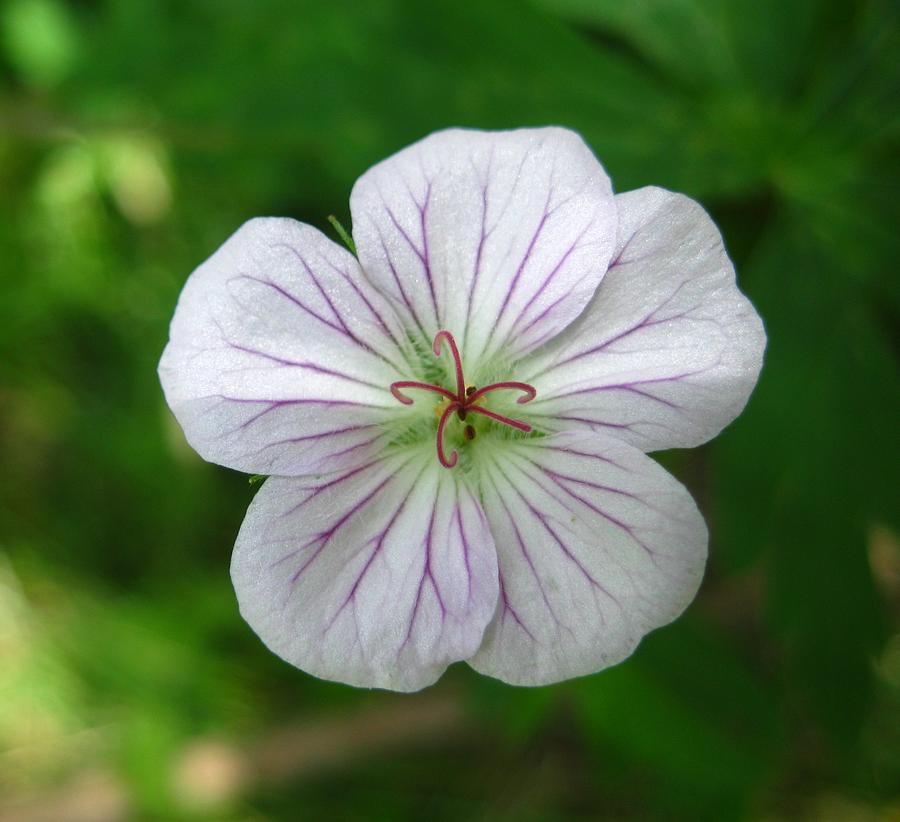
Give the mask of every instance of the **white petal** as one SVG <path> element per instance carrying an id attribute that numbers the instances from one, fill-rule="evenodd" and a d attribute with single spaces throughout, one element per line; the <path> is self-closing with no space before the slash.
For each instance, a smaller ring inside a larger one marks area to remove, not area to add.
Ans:
<path id="1" fill-rule="evenodd" d="M 272 478 L 267 480 L 250 507 L 238 537 L 232 561 L 232 576 L 243 616 L 271 650 L 289 662 L 317 676 L 358 686 L 414 691 L 434 682 L 449 664 L 474 654 L 496 607 L 498 587 L 495 549 L 483 512 L 456 472 L 439 467 L 431 447 L 377 461 L 352 471 L 319 478 Z"/>
<path id="2" fill-rule="evenodd" d="M 441 327 L 452 332 L 460 344 L 464 362 L 482 361 L 502 350 L 505 357 L 520 356 L 557 333 L 577 316 L 588 302 L 612 257 L 616 219 L 610 183 L 605 171 L 577 134 L 558 127 L 500 132 L 485 132 L 456 129 L 435 133 L 373 167 L 356 182 L 351 197 L 354 237 L 363 267 L 378 287 L 391 297 L 428 342 Z"/>
<path id="3" fill-rule="evenodd" d="M 706 557 L 707 533 L 703 520 L 688 492 L 645 454 L 620 440 L 590 432 L 572 432 L 536 439 L 509 441 L 483 469 L 482 501 L 497 547 L 500 570 L 500 598 L 497 615 L 486 633 L 483 647 L 470 662 L 475 669 L 513 684 L 542 685 L 598 671 L 627 658 L 644 634 L 676 618 L 693 598 L 700 582 Z"/>
<path id="4" fill-rule="evenodd" d="M 397 341 L 402 339 L 393 310 L 366 282 L 355 258 L 314 229 L 289 219 L 265 218 L 249 221 L 191 275 L 181 295 L 159 371 L 166 398 L 192 446 L 207 460 L 248 472 L 293 475 L 359 463 L 380 444 L 383 420 L 405 413 L 389 393 L 389 384 L 409 373 Z"/>
<path id="5" fill-rule="evenodd" d="M 646 451 L 664 448 L 695 446 L 712 438 L 741 412 L 758 378 L 765 346 L 765 334 L 758 313 L 736 287 L 734 269 L 725 252 L 719 231 L 704 210 L 689 198 L 657 188 L 646 188 L 616 196 L 619 225 L 616 257 L 589 307 L 570 327 L 520 366 L 517 378 L 535 385 L 539 397 L 529 405 L 529 413 L 543 417 L 538 424 L 555 431 L 583 427 L 610 432 Z"/>

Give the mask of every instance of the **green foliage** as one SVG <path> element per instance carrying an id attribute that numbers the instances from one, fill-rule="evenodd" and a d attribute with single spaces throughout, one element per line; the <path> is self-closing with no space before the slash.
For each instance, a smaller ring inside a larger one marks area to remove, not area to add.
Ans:
<path id="1" fill-rule="evenodd" d="M 900 705 L 897 462 L 900 172 L 896 159 L 900 138 L 897 10 L 889 1 L 580 0 L 297 3 L 12 0 L 0 7 L 0 518 L 0 751 L 0 795 L 56 797 L 85 770 L 108 772 L 136 818 L 298 818 L 422 818 L 581 819 L 867 818 L 896 811 L 900 782 L 895 719 Z M 249 216 L 286 215 L 326 228 L 329 214 L 346 215 L 348 190 L 364 168 L 430 131 L 451 125 L 497 128 L 551 123 L 578 128 L 604 161 L 619 191 L 655 183 L 699 197 L 721 225 L 744 287 L 766 322 L 770 342 L 761 382 L 744 415 L 715 442 L 698 451 L 661 457 L 693 489 L 711 525 L 711 561 L 702 593 L 685 618 L 647 638 L 632 660 L 602 675 L 548 688 L 517 691 L 457 667 L 432 692 L 459 707 L 450 732 L 394 741 L 374 720 L 338 734 L 341 718 L 415 703 L 313 680 L 269 655 L 241 621 L 228 580 L 229 551 L 252 492 L 245 478 L 203 463 L 188 448 L 164 405 L 155 372 L 177 296 L 188 273 Z M 223 742 L 246 767 L 219 795 L 195 775 L 188 794 L 175 775 L 193 745 L 210 738 Z M 294 722 L 320 729 L 313 756 L 329 759 L 321 770 L 304 770 L 281 732 Z M 276 777 L 252 769 L 258 751 Z"/>

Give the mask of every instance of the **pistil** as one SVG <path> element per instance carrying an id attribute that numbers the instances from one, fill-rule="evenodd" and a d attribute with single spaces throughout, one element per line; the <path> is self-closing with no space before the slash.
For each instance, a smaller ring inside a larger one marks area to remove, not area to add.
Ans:
<path id="1" fill-rule="evenodd" d="M 498 390 L 517 390 L 523 393 L 516 401 L 521 405 L 535 399 L 536 391 L 534 387 L 526 383 L 515 381 L 502 381 L 478 388 L 466 385 L 460 354 L 454 338 L 449 331 L 441 330 L 434 337 L 432 349 L 435 356 L 440 357 L 443 342 L 447 344 L 453 359 L 456 382 L 455 392 L 438 385 L 410 380 L 398 381 L 391 384 L 390 391 L 397 400 L 406 405 L 412 405 L 414 400 L 402 392 L 406 389 L 417 389 L 439 394 L 448 401 L 439 418 L 436 435 L 436 448 L 439 461 L 446 468 L 453 468 L 458 463 L 458 454 L 455 449 L 448 457 L 444 450 L 445 429 L 454 412 L 460 421 L 465 421 L 469 413 L 478 414 L 526 433 L 532 430 L 531 426 L 524 422 L 502 415 L 483 407 L 479 402 L 489 393 Z M 464 433 L 466 439 L 472 441 L 475 437 L 475 428 L 470 424 L 465 426 Z"/>

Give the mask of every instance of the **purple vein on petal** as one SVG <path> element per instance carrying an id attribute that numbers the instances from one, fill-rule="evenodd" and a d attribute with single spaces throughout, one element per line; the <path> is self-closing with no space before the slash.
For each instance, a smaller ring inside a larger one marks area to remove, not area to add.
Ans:
<path id="1" fill-rule="evenodd" d="M 428 283 L 436 320 L 438 327 L 442 326 L 442 320 L 439 305 L 437 300 L 433 276 L 431 268 L 427 224 L 427 216 L 431 198 L 432 190 L 432 182 L 428 179 L 427 184 L 425 200 L 421 207 L 417 205 L 420 215 L 420 224 L 422 236 L 423 256 L 422 261 Z"/>
<path id="2" fill-rule="evenodd" d="M 610 346 L 619 341 L 644 329 L 675 320 L 684 318 L 697 308 L 688 309 L 678 314 L 660 318 L 656 315 L 666 307 L 689 281 L 683 281 L 666 300 L 652 310 L 636 324 L 591 348 L 573 355 L 555 364 L 554 368 L 592 354 L 602 352 Z"/>
<path id="3" fill-rule="evenodd" d="M 412 251 L 418 258 L 421 264 L 429 286 L 429 290 L 437 324 L 439 325 L 440 320 L 433 280 L 428 258 L 427 239 L 425 228 L 425 220 L 428 202 L 427 198 L 424 206 L 420 207 L 413 199 L 420 216 L 420 223 L 422 227 L 423 241 L 426 244 L 424 250 L 419 249 L 387 203 L 383 195 L 379 192 L 385 210 L 391 222 Z"/>
<path id="4" fill-rule="evenodd" d="M 554 414 L 552 419 L 582 423 L 586 425 L 625 431 L 631 432 L 634 427 L 637 423 L 616 423 L 608 422 L 572 415 Z"/>
<path id="5" fill-rule="evenodd" d="M 552 370 L 587 356 L 603 352 L 617 342 L 647 328 L 667 322 L 683 318 L 696 310 L 696 306 L 678 314 L 656 319 L 656 315 L 672 301 L 678 293 L 689 281 L 685 280 L 681 283 L 668 298 L 649 312 L 637 323 L 596 345 L 548 365 L 540 371 L 531 375 L 530 379 L 535 380 Z"/>
<path id="6" fill-rule="evenodd" d="M 302 267 L 307 275 L 314 285 L 329 307 L 335 320 L 339 323 L 344 332 L 350 335 L 350 332 L 344 321 L 342 316 L 335 306 L 334 303 L 305 259 L 297 249 L 287 243 L 280 242 L 269 245 L 271 249 L 282 248 L 288 251 L 295 257 Z"/>
<path id="7" fill-rule="evenodd" d="M 629 498 L 654 511 L 659 512 L 657 508 L 645 499 L 633 493 L 609 486 L 570 476 L 561 474 L 543 466 L 531 459 L 525 458 L 527 462 L 532 465 L 551 480 L 557 487 L 569 496 L 578 501 L 623 531 L 650 556 L 655 557 L 657 552 L 654 551 L 636 535 L 632 526 L 615 517 L 588 500 L 572 491 L 564 482 L 569 482 L 599 491 Z M 525 474 L 529 473 L 520 468 Z"/>
<path id="8" fill-rule="evenodd" d="M 345 448 L 328 454 L 323 460 L 333 460 L 339 457 L 347 456 L 345 455 L 361 449 L 365 449 L 375 443 L 385 435 L 383 434 L 379 434 L 371 438 L 349 446 Z"/>
<path id="9" fill-rule="evenodd" d="M 462 346 L 463 356 L 468 354 L 468 337 L 475 292 L 481 275 L 484 247 L 486 242 L 496 225 L 491 230 L 487 230 L 488 198 L 495 148 L 491 142 L 484 179 L 482 179 L 477 165 L 474 158 L 470 158 L 470 164 L 474 175 L 480 185 L 481 198 L 480 236 L 476 251 L 472 275 L 469 286 L 466 307 L 466 317 L 463 331 Z"/>
<path id="10" fill-rule="evenodd" d="M 328 305 L 343 334 L 348 337 L 360 347 L 376 356 L 399 371 L 403 371 L 396 364 L 382 353 L 373 348 L 368 342 L 362 339 L 350 329 L 343 317 L 328 293 L 305 259 L 296 248 L 286 243 L 275 243 L 272 248 L 282 247 L 289 251 L 300 263 L 304 270 Z M 335 271 L 340 274 L 354 287 L 358 294 L 362 295 L 358 288 L 352 284 L 352 280 L 323 255 L 322 259 Z M 383 319 L 376 312 L 376 315 L 386 329 Z M 372 306 L 366 301 L 370 309 L 374 312 Z"/>
<path id="11" fill-rule="evenodd" d="M 427 337 L 423 324 L 414 306 L 405 290 L 387 247 L 385 239 L 380 227 L 373 222 L 373 226 L 378 236 L 384 256 L 390 270 L 403 302 L 423 337 Z"/>
<path id="12" fill-rule="evenodd" d="M 500 490 L 492 471 L 489 478 L 494 494 L 503 510 L 514 533 L 519 550 L 535 581 L 545 606 L 557 627 L 562 627 L 563 623 L 559 619 L 550 601 L 531 555 L 514 516 L 510 510 Z M 524 624 L 516 617 L 517 622 L 525 629 Z M 504 590 L 504 603 L 508 602 Z M 526 629 L 533 640 L 535 637 Z M 500 576 L 502 581 L 502 568 Z"/>
<path id="13" fill-rule="evenodd" d="M 615 487 L 593 482 L 557 472 L 547 468 L 532 460 L 528 460 L 532 465 L 553 481 L 556 485 L 570 493 L 564 486 L 564 482 L 570 482 L 578 485 L 582 485 L 595 490 L 631 499 L 649 508 L 654 508 L 645 499 L 633 493 Z"/>
<path id="14" fill-rule="evenodd" d="M 526 163 L 535 151 L 542 148 L 545 141 L 541 140 L 536 148 L 532 147 L 525 151 L 520 161 L 512 184 L 508 189 L 508 194 L 494 222 L 485 232 L 485 238 L 490 237 L 502 222 L 508 211 L 511 204 L 517 200 L 517 194 L 522 178 L 522 172 Z M 466 336 L 468 331 L 471 310 L 474 299 L 474 284 L 470 291 L 466 327 Z M 495 267 L 497 271 L 502 271 L 512 251 L 511 245 L 499 266 Z M 489 176 L 483 190 L 485 194 L 489 185 Z M 493 328 L 485 344 L 489 343 L 493 332 Z M 494 149 L 492 144 L 490 161 L 492 161 Z M 490 173 L 490 162 L 488 170 Z"/>
<path id="15" fill-rule="evenodd" d="M 321 531 L 311 540 L 297 551 L 302 551 L 321 541 L 321 543 L 311 557 L 304 561 L 300 567 L 291 578 L 291 584 L 295 585 L 300 577 L 328 544 L 357 512 L 366 507 L 372 499 L 379 495 L 383 489 L 395 479 L 394 475 L 390 475 L 383 480 L 370 492 L 343 514 L 327 528 Z M 309 497 L 305 502 L 313 497 Z"/>
<path id="16" fill-rule="evenodd" d="M 266 406 L 258 412 L 228 431 L 224 432 L 221 437 L 229 436 L 248 427 L 272 412 L 285 407 L 304 405 L 317 405 L 325 407 L 346 406 L 374 409 L 380 409 L 380 406 L 349 401 L 311 399 L 271 400 L 240 398 L 218 394 L 205 397 L 211 399 L 218 399 L 222 400 L 216 407 L 227 402 L 250 405 L 261 405 Z"/>
<path id="17" fill-rule="evenodd" d="M 300 436 L 285 438 L 267 443 L 253 452 L 249 452 L 248 456 L 258 456 L 270 448 L 287 445 L 298 445 L 304 442 L 315 442 L 325 439 L 368 430 L 378 426 L 374 424 L 348 426 L 341 428 Z M 361 443 L 357 443 L 352 447 L 356 448 L 366 444 L 370 444 L 375 441 L 377 437 Z M 344 452 L 330 453 L 330 457 L 337 456 Z"/>
<path id="18" fill-rule="evenodd" d="M 470 604 L 472 595 L 472 572 L 470 558 L 470 554 L 471 550 L 469 540 L 466 534 L 462 514 L 462 507 L 460 497 L 462 489 L 457 487 L 457 500 L 455 508 L 454 515 L 462 544 L 463 558 L 466 571 L 467 589 L 466 601 Z"/>
<path id="19" fill-rule="evenodd" d="M 437 499 L 431 513 L 425 543 L 425 560 L 409 620 L 409 626 L 404 640 L 397 653 L 398 658 L 402 651 L 410 641 L 418 614 L 423 591 L 426 581 L 430 583 L 441 609 L 442 634 L 447 614 L 447 610 L 431 568 L 431 562 L 434 534 L 434 523 L 436 511 Z M 439 494 L 439 489 L 436 489 L 436 494 Z"/>
<path id="20" fill-rule="evenodd" d="M 278 407 L 294 405 L 352 406 L 366 408 L 382 408 L 377 405 L 348 400 L 336 400 L 320 398 L 299 398 L 280 400 L 270 400 L 254 398 L 242 398 L 219 394 L 210 394 L 209 398 L 217 398 L 227 402 L 232 402 L 244 404 L 264 404 L 269 406 Z"/>
<path id="21" fill-rule="evenodd" d="M 616 256 L 612 259 L 607 268 L 607 272 L 628 262 L 621 259 L 639 232 L 639 230 L 635 230 L 631 235 L 624 243 Z"/>
<path id="22" fill-rule="evenodd" d="M 599 590 L 615 603 L 619 604 L 618 600 L 597 580 L 571 550 L 565 541 L 550 525 L 550 515 L 542 512 L 536 506 L 534 502 L 524 495 L 520 489 L 507 478 L 507 482 L 510 487 L 528 509 L 532 516 L 539 521 L 544 528 L 551 536 L 561 551 L 575 566 L 592 587 Z M 563 503 L 544 486 L 527 472 L 519 468 L 520 472 L 543 494 L 549 495 L 574 516 L 578 516 L 569 506 Z M 570 496 L 576 496 L 570 492 Z"/>
<path id="23" fill-rule="evenodd" d="M 347 272 L 342 269 L 326 258 L 325 261 L 336 273 L 342 277 L 347 284 L 356 294 L 365 305 L 370 313 L 377 321 L 381 329 L 384 336 L 400 348 L 399 342 L 382 315 L 372 304 L 364 292 Z"/>
<path id="24" fill-rule="evenodd" d="M 345 331 L 341 327 L 312 309 L 296 296 L 284 288 L 273 282 L 247 274 L 240 274 L 228 280 L 229 282 L 242 279 L 257 283 L 275 291 L 290 302 L 309 315 L 320 322 L 338 333 L 345 334 Z"/>
<path id="25" fill-rule="evenodd" d="M 545 392 L 543 397 L 538 397 L 534 403 L 536 407 L 542 402 L 554 401 L 574 396 L 612 391 L 623 391 L 638 395 L 661 404 L 673 410 L 680 411 L 684 410 L 682 406 L 635 387 L 663 383 L 679 382 L 684 379 L 704 373 L 711 369 L 705 368 L 670 376 L 639 380 L 627 383 L 596 386 L 568 391 L 561 393 L 553 392 L 549 394 Z"/>
<path id="26" fill-rule="evenodd" d="M 320 495 L 328 491 L 333 491 L 354 478 L 382 462 L 383 458 L 376 458 L 341 474 L 333 479 L 318 485 L 306 486 L 302 490 L 308 492 L 299 502 L 279 515 L 280 521 L 294 515 Z M 275 567 L 315 544 L 326 535 L 330 534 L 329 539 L 335 535 L 339 529 L 355 511 L 364 506 L 388 484 L 394 480 L 412 461 L 414 457 L 409 457 L 397 467 L 391 470 L 390 474 L 377 485 L 374 490 L 338 521 L 322 531 L 311 540 L 303 545 L 289 552 L 272 563 L 269 567 Z"/>
<path id="27" fill-rule="evenodd" d="M 589 452 L 582 451 L 569 447 L 563 447 L 549 444 L 540 446 L 549 451 L 553 451 L 567 455 L 573 455 L 587 458 L 593 460 L 598 460 L 613 466 L 618 469 L 626 473 L 632 473 L 629 469 L 608 457 Z"/>
<path id="28" fill-rule="evenodd" d="M 599 429 L 610 429 L 635 433 L 639 427 L 659 429 L 668 432 L 676 430 L 671 426 L 655 420 L 634 420 L 629 423 L 615 423 L 572 414 L 562 414 L 554 413 L 552 416 L 548 415 L 543 418 L 546 426 L 547 422 L 559 421 L 580 423 L 595 431 Z M 552 426 L 557 430 L 563 430 L 558 427 Z"/>
<path id="29" fill-rule="evenodd" d="M 633 527 L 573 491 L 558 479 L 566 479 L 578 484 L 587 486 L 591 488 L 627 497 L 639 502 L 646 507 L 654 511 L 658 510 L 645 500 L 631 493 L 572 477 L 564 477 L 526 458 L 528 462 L 534 465 L 545 475 L 561 490 L 573 499 L 581 503 L 625 533 L 655 561 L 657 554 L 642 540 L 636 534 Z M 528 471 L 517 465 L 522 474 L 530 479 L 535 486 L 559 500 Z M 567 505 L 560 503 L 568 510 L 575 514 Z"/>
<path id="30" fill-rule="evenodd" d="M 555 393 L 551 396 L 545 396 L 546 401 L 563 399 L 568 397 L 586 394 L 599 393 L 610 391 L 622 391 L 635 394 L 659 403 L 674 410 L 683 410 L 677 404 L 659 397 L 635 387 L 646 382 L 658 382 L 662 380 L 653 380 L 651 381 L 639 381 L 635 383 L 629 383 L 599 386 L 575 390 L 563 393 Z M 674 379 L 666 377 L 665 381 L 670 381 Z"/>
<path id="31" fill-rule="evenodd" d="M 364 471 L 379 463 L 381 459 L 373 459 L 373 460 L 360 466 L 354 468 L 344 473 L 340 476 L 321 485 L 307 487 L 303 489 L 312 492 L 297 504 L 282 514 L 282 518 L 294 514 L 320 494 L 327 490 L 335 488 Z"/>
<path id="32" fill-rule="evenodd" d="M 382 552 L 385 543 L 396 522 L 405 509 L 413 490 L 426 469 L 424 466 L 409 487 L 404 497 L 393 513 L 385 528 L 378 534 L 370 539 L 368 543 L 375 543 L 373 550 L 350 589 L 344 600 L 323 631 L 323 634 L 327 633 L 334 624 L 340 614 L 350 602 L 355 602 L 356 594 L 360 585 L 367 574 L 377 556 Z M 379 494 L 386 484 L 394 479 L 397 475 L 391 475 L 368 496 L 361 504 L 366 505 L 372 499 Z"/>
<path id="33" fill-rule="evenodd" d="M 518 613 L 513 606 L 506 591 L 502 569 L 499 573 L 499 593 L 503 608 L 502 622 L 507 613 L 511 615 L 513 619 L 518 625 L 528 636 L 534 642 L 538 641 L 522 620 Z"/>
<path id="34" fill-rule="evenodd" d="M 591 222 L 589 221 L 561 257 L 559 261 L 545 278 L 539 287 L 520 311 L 509 332 L 509 336 L 515 334 L 517 327 L 533 304 L 544 292 L 574 251 L 580 248 L 579 244 L 591 226 Z M 571 295 L 571 290 L 552 303 L 553 307 Z M 520 336 L 524 336 L 524 331 L 531 327 L 537 320 L 532 320 L 526 328 L 521 331 Z M 538 317 L 543 318 L 547 312 L 546 308 Z"/>
<path id="35" fill-rule="evenodd" d="M 557 298 L 540 312 L 541 313 L 532 318 L 524 328 L 519 332 L 520 336 L 524 336 L 533 326 L 542 320 L 563 302 L 569 298 L 571 292 L 566 292 Z"/>
<path id="36" fill-rule="evenodd" d="M 274 362 L 285 367 L 298 368 L 307 370 L 373 388 L 377 390 L 384 390 L 385 386 L 380 384 L 367 381 L 346 373 L 309 362 L 286 359 L 260 350 L 238 344 L 223 337 L 223 342 L 230 348 Z"/>
<path id="37" fill-rule="evenodd" d="M 491 327 L 491 332 L 488 339 L 488 344 L 492 341 L 495 331 L 504 315 L 513 295 L 517 288 L 524 269 L 531 258 L 534 248 L 550 216 L 548 208 L 552 193 L 552 189 L 548 189 L 547 200 L 545 204 L 543 214 L 519 265 L 516 270 L 500 308 Z"/>

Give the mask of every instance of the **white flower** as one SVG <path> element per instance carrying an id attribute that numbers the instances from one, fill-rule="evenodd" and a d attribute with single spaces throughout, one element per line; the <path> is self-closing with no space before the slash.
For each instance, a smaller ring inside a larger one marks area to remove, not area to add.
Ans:
<path id="1" fill-rule="evenodd" d="M 450 663 L 464 659 L 478 671 L 514 684 L 539 685 L 594 672 L 627 658 L 645 633 L 678 617 L 698 589 L 706 557 L 707 529 L 688 492 L 644 452 L 697 445 L 713 437 L 741 411 L 758 377 L 766 338 L 759 317 L 740 292 L 716 226 L 693 200 L 654 187 L 614 196 L 606 173 L 578 136 L 562 128 L 498 132 L 451 130 L 432 135 L 366 171 L 353 188 L 351 208 L 358 259 L 307 225 L 280 218 L 252 219 L 191 275 L 181 295 L 159 371 L 167 400 L 193 446 L 207 461 L 270 476 L 251 504 L 235 545 L 231 572 L 243 616 L 275 654 L 318 677 L 409 692 L 433 683 Z"/>

